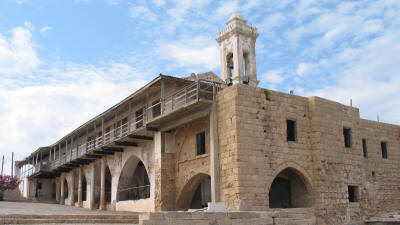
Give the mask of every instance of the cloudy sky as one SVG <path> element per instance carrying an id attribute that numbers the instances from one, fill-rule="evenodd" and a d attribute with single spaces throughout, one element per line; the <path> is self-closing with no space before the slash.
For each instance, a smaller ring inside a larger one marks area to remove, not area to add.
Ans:
<path id="1" fill-rule="evenodd" d="M 359 107 L 363 118 L 376 120 L 378 113 L 381 121 L 400 125 L 400 0 L 369 0 L 347 1 L 319 0 L 253 0 L 247 1 L 235 0 L 221 1 L 199 0 L 155 0 L 151 1 L 95 0 L 46 1 L 34 0 L 1 0 L 0 8 L 0 154 L 6 157 L 5 171 L 10 171 L 11 152 L 15 151 L 17 159 L 21 159 L 39 147 L 51 144 L 64 135 L 141 87 L 160 73 L 178 76 L 209 71 L 219 74 L 219 47 L 215 40 L 216 32 L 223 28 L 232 13 L 238 12 L 252 25 L 258 27 L 260 35 L 256 43 L 257 71 L 261 87 L 286 92 L 293 89 L 295 94 L 306 96 L 319 95 L 348 105 L 351 98 L 354 106 Z"/>

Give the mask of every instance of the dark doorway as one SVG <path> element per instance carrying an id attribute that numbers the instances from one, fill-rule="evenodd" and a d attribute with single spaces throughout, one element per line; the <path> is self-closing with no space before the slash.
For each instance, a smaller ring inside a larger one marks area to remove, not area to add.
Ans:
<path id="1" fill-rule="evenodd" d="M 312 205 L 311 202 L 312 200 L 309 192 L 305 184 L 302 179 L 295 170 L 291 169 L 285 169 L 276 176 L 270 188 L 269 195 L 269 208 L 296 208 L 309 207 Z"/>
<path id="2" fill-rule="evenodd" d="M 193 196 L 190 206 L 191 209 L 199 209 L 207 207 L 209 201 L 210 203 L 211 201 L 211 177 L 209 176 L 201 182 L 198 186 Z"/>

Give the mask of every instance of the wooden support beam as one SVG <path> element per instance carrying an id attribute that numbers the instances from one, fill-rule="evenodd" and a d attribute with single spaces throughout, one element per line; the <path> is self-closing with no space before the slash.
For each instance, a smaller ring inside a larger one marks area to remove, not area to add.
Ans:
<path id="1" fill-rule="evenodd" d="M 138 145 L 138 143 L 136 142 L 122 141 L 123 142 L 117 141 L 115 141 L 115 145 L 120 146 L 132 146 L 137 147 Z"/>
<path id="2" fill-rule="evenodd" d="M 107 151 L 119 152 L 123 152 L 123 148 L 113 147 L 102 147 L 102 150 Z"/>
<path id="3" fill-rule="evenodd" d="M 96 154 L 108 155 L 112 155 L 115 153 L 112 151 L 104 151 L 96 150 L 92 152 Z"/>
<path id="4" fill-rule="evenodd" d="M 158 130 L 158 128 L 154 127 L 145 126 L 147 127 L 145 128 L 149 131 L 152 131 L 157 132 Z"/>
<path id="5" fill-rule="evenodd" d="M 134 135 L 129 135 L 130 138 L 144 140 L 153 140 L 153 137 L 149 136 Z"/>
<path id="6" fill-rule="evenodd" d="M 83 157 L 88 158 L 93 158 L 97 159 L 103 157 L 101 155 L 93 154 L 87 154 Z"/>
<path id="7" fill-rule="evenodd" d="M 76 163 L 81 165 L 88 164 L 94 161 L 94 159 L 84 159 L 80 158 L 75 160 Z"/>

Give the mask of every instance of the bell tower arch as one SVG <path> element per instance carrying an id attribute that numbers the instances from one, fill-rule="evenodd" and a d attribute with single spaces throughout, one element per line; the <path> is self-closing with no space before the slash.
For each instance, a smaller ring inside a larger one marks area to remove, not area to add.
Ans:
<path id="1" fill-rule="evenodd" d="M 220 46 L 221 60 L 221 78 L 227 82 L 227 84 L 244 83 L 253 86 L 257 86 L 259 82 L 257 79 L 256 68 L 255 43 L 258 36 L 257 28 L 248 26 L 246 20 L 243 20 L 239 14 L 234 13 L 226 23 L 226 28 L 218 32 L 216 39 Z"/>

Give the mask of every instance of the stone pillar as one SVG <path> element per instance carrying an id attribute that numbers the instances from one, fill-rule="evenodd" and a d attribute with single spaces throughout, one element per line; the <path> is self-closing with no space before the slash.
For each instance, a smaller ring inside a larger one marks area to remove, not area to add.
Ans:
<path id="1" fill-rule="evenodd" d="M 71 179 L 68 193 L 69 193 L 70 204 L 72 207 L 75 203 L 75 198 L 74 194 L 75 190 L 74 188 L 75 184 L 74 181 L 75 183 L 75 175 L 74 171 L 71 171 Z"/>
<path id="2" fill-rule="evenodd" d="M 60 201 L 60 188 L 61 190 L 60 185 L 60 177 L 58 178 L 56 178 L 56 201 Z"/>
<path id="3" fill-rule="evenodd" d="M 105 190 L 105 162 L 102 158 L 101 161 L 101 181 L 100 198 L 100 210 L 105 210 L 106 208 Z"/>
<path id="4" fill-rule="evenodd" d="M 165 135 L 169 135 L 162 132 L 157 132 L 154 136 L 154 172 L 150 176 L 150 188 L 151 194 L 150 194 L 154 204 L 153 211 L 162 211 L 175 210 L 175 153 L 170 153 L 166 152 Z"/>
<path id="5" fill-rule="evenodd" d="M 95 163 L 93 162 L 91 167 L 90 174 L 90 188 L 89 193 L 90 191 L 89 206 L 90 204 L 89 208 L 91 209 L 94 209 L 94 204 L 95 188 Z"/>
<path id="6" fill-rule="evenodd" d="M 64 197 L 65 199 L 64 192 L 64 184 L 65 180 L 64 175 L 61 175 L 60 178 L 61 178 L 60 187 L 60 204 L 63 204 L 61 205 L 65 204 L 65 200 Z"/>
<path id="7" fill-rule="evenodd" d="M 82 207 L 83 206 L 82 199 L 82 190 L 83 192 L 82 187 L 82 168 L 79 167 L 78 170 L 78 207 Z"/>
<path id="8" fill-rule="evenodd" d="M 211 197 L 213 203 L 221 201 L 220 200 L 220 186 L 219 159 L 219 154 L 218 131 L 217 114 L 216 107 L 216 103 L 214 102 L 211 109 L 210 116 L 210 164 L 211 186 Z"/>

